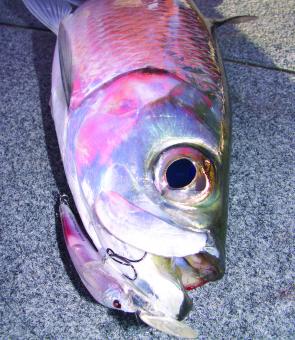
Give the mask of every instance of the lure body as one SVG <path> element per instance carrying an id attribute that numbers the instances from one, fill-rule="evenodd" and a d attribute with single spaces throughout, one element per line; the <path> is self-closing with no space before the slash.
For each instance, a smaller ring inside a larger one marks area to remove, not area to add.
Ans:
<path id="1" fill-rule="evenodd" d="M 118 283 L 120 282 L 119 274 L 114 271 L 107 262 L 106 264 L 105 253 L 102 249 L 96 250 L 84 234 L 78 224 L 73 214 L 68 206 L 67 202 L 62 201 L 60 205 L 60 215 L 67 248 L 73 263 L 82 281 L 96 301 L 104 305 L 109 308 L 118 309 L 122 308 L 126 311 L 135 313 L 136 309 L 135 309 L 128 291 L 125 290 L 126 285 Z"/>

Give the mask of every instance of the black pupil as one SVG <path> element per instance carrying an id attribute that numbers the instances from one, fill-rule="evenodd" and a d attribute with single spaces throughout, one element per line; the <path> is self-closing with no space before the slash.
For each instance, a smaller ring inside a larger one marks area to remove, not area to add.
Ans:
<path id="1" fill-rule="evenodd" d="M 167 181 L 170 187 L 174 189 L 177 189 L 182 188 L 186 186 L 191 183 L 194 178 L 196 174 L 196 169 L 194 164 L 189 160 L 185 158 L 175 160 L 172 164 L 171 163 L 167 169 L 166 174 Z"/>
<path id="2" fill-rule="evenodd" d="M 113 303 L 113 307 L 116 308 L 120 309 L 121 307 L 121 305 L 119 301 L 118 300 L 114 300 Z"/>

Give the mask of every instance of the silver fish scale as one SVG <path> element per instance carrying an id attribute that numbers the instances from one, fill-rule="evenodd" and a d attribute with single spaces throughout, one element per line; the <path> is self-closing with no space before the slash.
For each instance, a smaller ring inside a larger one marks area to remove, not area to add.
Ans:
<path id="1" fill-rule="evenodd" d="M 209 32 L 207 30 L 202 20 L 193 9 L 169 0 L 160 1 L 156 9 L 149 9 L 147 2 L 128 7 L 120 7 L 120 2 L 112 1 L 100 1 L 90 0 L 76 10 L 66 21 L 65 26 L 70 38 L 73 61 L 73 95 L 81 98 L 108 81 L 121 74 L 137 69 L 148 67 L 170 71 L 185 80 L 196 85 L 201 91 L 210 92 L 220 99 L 222 96 L 221 77 Z"/>

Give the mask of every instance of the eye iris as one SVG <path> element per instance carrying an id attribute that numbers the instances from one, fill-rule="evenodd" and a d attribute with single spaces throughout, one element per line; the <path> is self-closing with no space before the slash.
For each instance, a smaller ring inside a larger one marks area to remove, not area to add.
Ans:
<path id="1" fill-rule="evenodd" d="M 119 301 L 118 300 L 114 300 L 113 303 L 113 307 L 119 309 L 121 309 L 121 305 Z"/>
<path id="2" fill-rule="evenodd" d="M 196 169 L 194 164 L 188 159 L 184 158 L 182 158 L 177 160 L 170 164 L 166 171 L 166 178 L 168 183 L 171 188 L 175 189 L 179 189 L 184 187 L 191 183 L 195 177 L 196 173 Z"/>

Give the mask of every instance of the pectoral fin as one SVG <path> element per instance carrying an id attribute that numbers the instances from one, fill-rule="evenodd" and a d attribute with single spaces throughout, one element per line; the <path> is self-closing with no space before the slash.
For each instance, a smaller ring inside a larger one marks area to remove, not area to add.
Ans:
<path id="1" fill-rule="evenodd" d="M 190 0 L 189 2 L 191 7 L 195 10 L 198 16 L 201 17 L 208 27 L 211 32 L 212 33 L 213 33 L 215 29 L 223 25 L 228 23 L 232 24 L 236 24 L 243 23 L 255 20 L 259 17 L 255 16 L 249 15 L 243 15 L 231 17 L 223 19 L 219 19 L 219 18 L 214 19 L 204 17 L 198 8 L 195 2 L 196 1 Z"/>
<path id="2" fill-rule="evenodd" d="M 58 46 L 60 65 L 61 75 L 64 92 L 67 104 L 68 108 L 70 104 L 70 100 L 72 92 L 72 56 L 68 34 L 63 24 L 61 24 L 59 28 L 58 37 Z"/>
<path id="3" fill-rule="evenodd" d="M 61 0 L 23 0 L 24 4 L 35 17 L 52 31 L 57 34 L 60 23 L 64 17 L 70 14 L 72 10 L 71 5 L 65 1 Z"/>
<path id="4" fill-rule="evenodd" d="M 213 31 L 217 28 L 223 25 L 228 23 L 231 24 L 237 24 L 249 22 L 259 19 L 258 18 L 257 16 L 243 15 L 241 16 L 236 16 L 228 18 L 222 19 L 206 19 L 208 20 L 211 31 Z"/>

